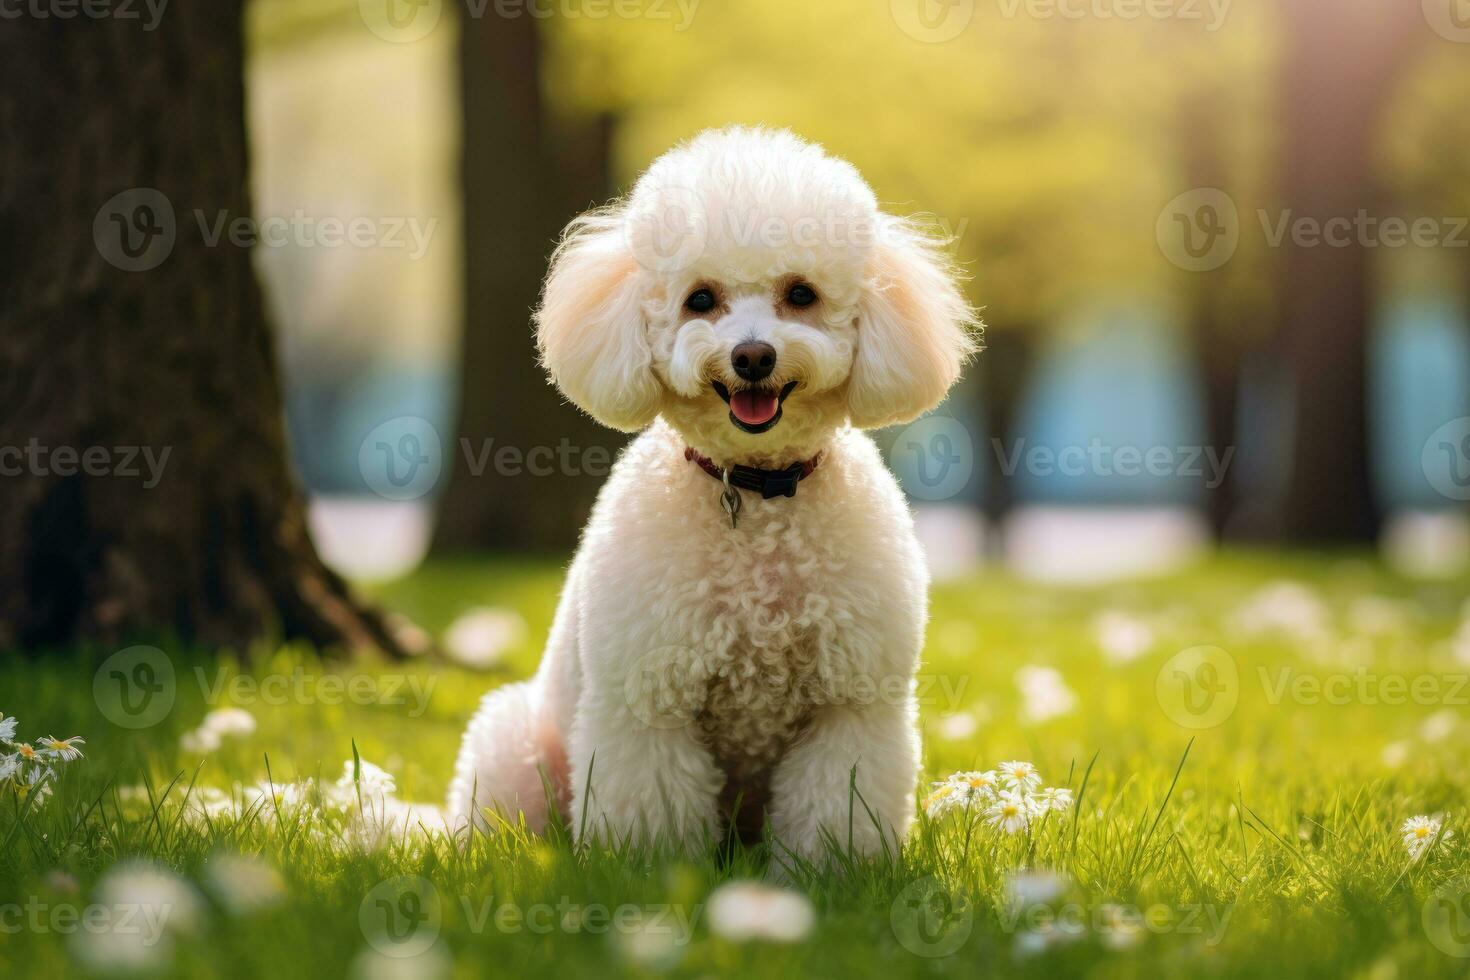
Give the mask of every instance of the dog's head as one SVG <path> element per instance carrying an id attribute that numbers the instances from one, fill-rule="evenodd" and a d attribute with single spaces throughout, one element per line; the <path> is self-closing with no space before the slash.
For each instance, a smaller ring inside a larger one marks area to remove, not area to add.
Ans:
<path id="1" fill-rule="evenodd" d="M 938 242 L 909 221 L 885 214 L 855 168 L 789 133 L 739 128 L 707 132 L 655 160 L 625 201 L 574 220 L 555 253 L 536 320 L 543 363 L 568 398 L 604 424 L 627 432 L 643 428 L 661 413 L 695 447 L 717 460 L 780 465 L 813 452 L 844 422 L 868 429 L 910 420 L 939 404 L 974 348 L 975 315 L 958 289 L 954 270 Z"/>

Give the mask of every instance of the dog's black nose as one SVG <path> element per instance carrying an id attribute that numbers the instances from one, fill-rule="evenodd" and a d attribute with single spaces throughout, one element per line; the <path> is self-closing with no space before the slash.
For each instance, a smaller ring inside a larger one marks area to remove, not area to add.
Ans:
<path id="1" fill-rule="evenodd" d="M 772 345 L 762 342 L 746 342 L 738 345 L 732 350 L 731 361 L 737 375 L 744 380 L 751 382 L 761 381 L 771 374 L 776 364 L 776 351 Z"/>

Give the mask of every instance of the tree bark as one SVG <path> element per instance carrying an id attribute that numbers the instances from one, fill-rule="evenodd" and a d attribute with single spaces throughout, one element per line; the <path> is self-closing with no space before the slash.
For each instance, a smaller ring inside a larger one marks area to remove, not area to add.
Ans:
<path id="1" fill-rule="evenodd" d="M 1286 538 L 1298 542 L 1366 541 L 1376 535 L 1377 519 L 1370 491 L 1366 396 L 1366 342 L 1372 299 L 1371 251 L 1354 228 L 1344 246 L 1298 244 L 1289 232 L 1283 241 L 1282 328 L 1279 348 L 1294 384 L 1294 464 L 1286 495 L 1282 525 Z M 1371 165 L 1372 141 L 1386 97 L 1416 41 L 1427 32 L 1418 5 L 1392 0 L 1345 4 L 1332 0 L 1293 0 L 1283 5 L 1286 15 L 1283 86 L 1283 215 L 1288 208 L 1292 224 L 1308 220 L 1322 228 L 1330 219 L 1353 219 L 1361 210 L 1382 217 Z"/>
<path id="2" fill-rule="evenodd" d="M 356 604 L 342 581 L 322 565 L 306 532 L 302 502 L 286 461 L 280 391 L 272 341 L 248 249 L 203 233 L 218 216 L 249 218 L 240 0 L 216 0 L 213 4 L 171 5 L 152 29 L 133 19 L 33 17 L 8 20 L 0 34 L 0 173 L 0 405 L 0 583 L 0 645 L 33 650 L 74 643 L 119 644 L 136 639 L 167 638 L 246 649 L 261 639 L 304 638 L 324 647 L 399 649 L 380 616 Z"/>
<path id="3" fill-rule="evenodd" d="M 621 439 L 563 401 L 538 364 L 531 319 L 550 253 L 563 226 L 574 214 L 606 199 L 608 122 L 602 118 L 586 129 L 557 130 L 548 119 L 540 92 L 538 27 L 534 18 L 463 18 L 461 38 L 465 288 L 458 433 L 436 534 L 436 550 L 563 551 L 574 544 Z"/>

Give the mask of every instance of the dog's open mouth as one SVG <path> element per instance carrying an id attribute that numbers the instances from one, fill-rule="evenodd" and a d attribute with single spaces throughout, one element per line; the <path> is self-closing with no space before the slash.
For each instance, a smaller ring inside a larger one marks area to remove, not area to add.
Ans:
<path id="1" fill-rule="evenodd" d="M 759 434 L 770 430 L 780 421 L 783 403 L 798 384 L 793 380 L 778 390 L 767 388 L 743 388 L 732 393 L 722 382 L 716 380 L 711 382 L 713 388 L 729 407 L 731 423 L 750 434 Z"/>

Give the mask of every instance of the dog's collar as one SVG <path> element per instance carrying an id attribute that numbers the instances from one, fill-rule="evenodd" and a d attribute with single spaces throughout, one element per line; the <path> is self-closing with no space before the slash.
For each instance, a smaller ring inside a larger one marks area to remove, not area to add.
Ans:
<path id="1" fill-rule="evenodd" d="M 710 476 L 735 488 L 759 492 L 764 500 L 780 496 L 795 497 L 798 483 L 813 472 L 821 460 L 821 453 L 804 462 L 796 462 L 782 469 L 770 470 L 741 465 L 723 468 L 690 447 L 685 449 L 685 459 L 694 462 Z"/>

